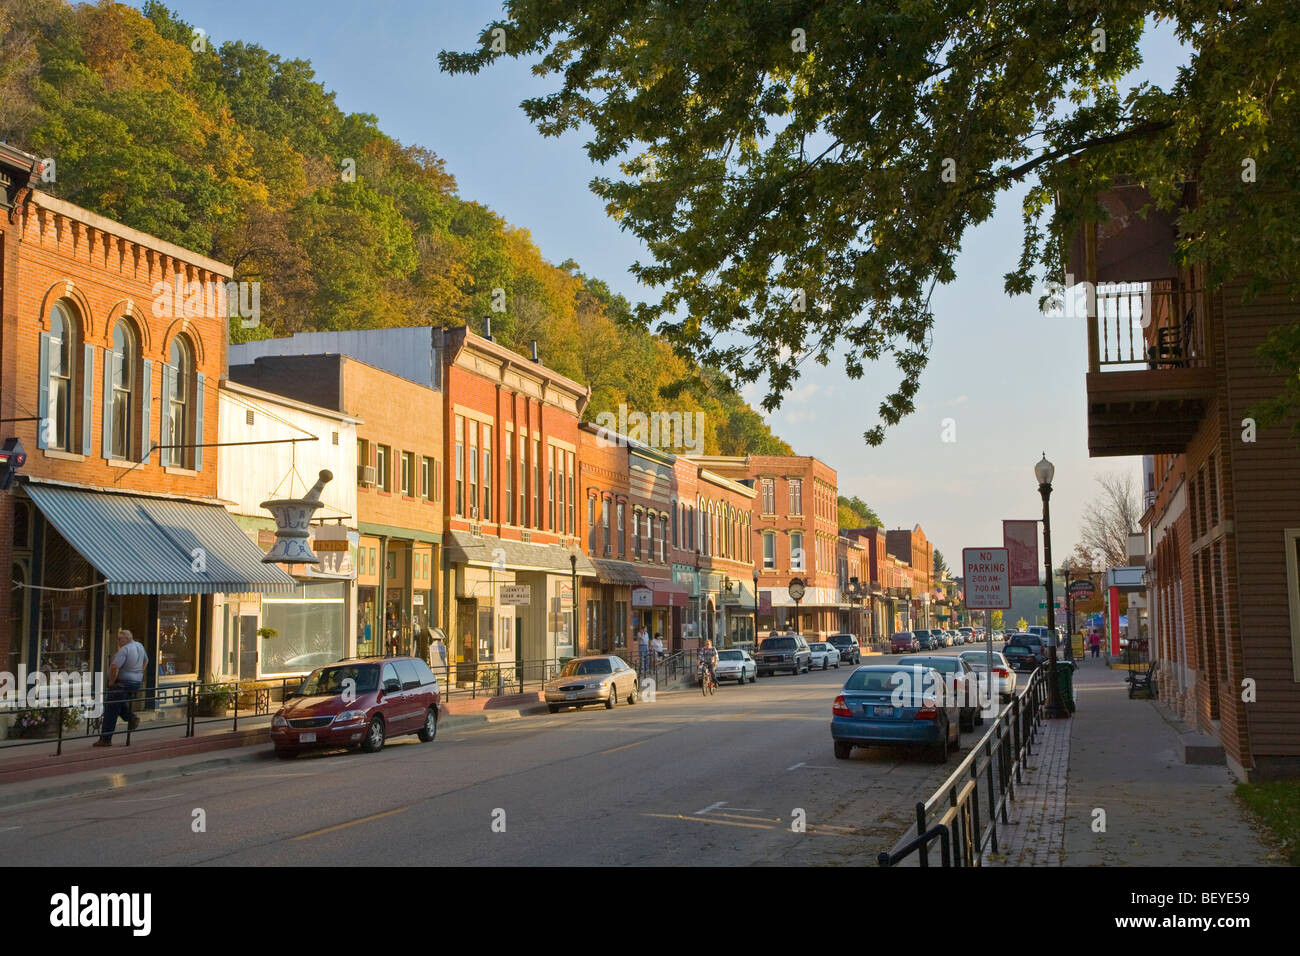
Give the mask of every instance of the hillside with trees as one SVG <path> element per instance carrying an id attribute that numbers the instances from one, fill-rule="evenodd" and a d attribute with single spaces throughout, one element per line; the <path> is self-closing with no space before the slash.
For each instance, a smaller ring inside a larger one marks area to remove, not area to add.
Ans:
<path id="1" fill-rule="evenodd" d="M 161 4 L 149 2 L 142 11 L 110 2 L 74 6 L 60 0 L 0 0 L 0 139 L 54 162 L 43 190 L 135 228 L 233 265 L 235 280 L 260 282 L 261 324 L 250 331 L 232 322 L 231 341 L 297 332 L 421 325 L 467 325 L 479 331 L 490 314 L 494 339 L 524 355 L 535 339 L 547 366 L 593 388 L 588 419 L 626 403 L 630 410 L 705 412 L 705 451 L 712 454 L 787 454 L 791 452 L 719 372 L 678 356 L 664 340 L 636 322 L 634 305 L 568 259 L 557 266 L 546 260 L 526 229 L 506 222 L 489 208 L 458 194 L 454 177 L 434 151 L 401 143 L 379 130 L 374 115 L 343 113 L 305 60 L 286 60 L 256 45 L 203 38 Z"/>

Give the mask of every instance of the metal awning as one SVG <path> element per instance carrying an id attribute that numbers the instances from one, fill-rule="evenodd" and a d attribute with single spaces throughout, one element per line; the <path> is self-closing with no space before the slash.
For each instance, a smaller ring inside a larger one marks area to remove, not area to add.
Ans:
<path id="1" fill-rule="evenodd" d="M 484 535 L 476 535 L 459 531 L 448 531 L 444 537 L 444 555 L 449 564 L 465 564 L 486 567 L 497 567 L 511 571 L 540 571 L 569 574 L 575 569 L 569 558 L 577 556 L 576 574 L 586 577 L 595 576 L 595 570 L 586 555 L 579 552 L 572 552 L 560 545 L 524 542 Z"/>
<path id="2" fill-rule="evenodd" d="M 644 587 L 648 584 L 637 571 L 635 567 L 624 562 L 603 559 L 592 557 L 590 563 L 594 566 L 596 579 L 602 584 L 631 587 Z"/>
<path id="3" fill-rule="evenodd" d="M 101 492 L 29 483 L 24 490 L 53 526 L 106 580 L 109 594 L 157 594 L 272 593 L 292 591 L 298 583 L 279 568 L 262 562 L 264 554 L 242 531 L 223 507 L 186 501 Z"/>

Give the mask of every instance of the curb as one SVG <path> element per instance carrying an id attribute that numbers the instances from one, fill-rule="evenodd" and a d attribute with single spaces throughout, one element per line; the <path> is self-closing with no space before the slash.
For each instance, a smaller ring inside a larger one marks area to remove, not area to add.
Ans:
<path id="1" fill-rule="evenodd" d="M 257 745 L 244 745 L 249 752 L 172 767 L 154 767 L 128 772 L 106 772 L 89 779 L 71 780 L 46 785 L 24 792 L 0 793 L 0 809 L 10 809 L 61 797 L 81 795 L 124 788 L 144 782 L 174 778 L 219 769 L 237 764 L 269 759 L 274 756 L 273 751 Z"/>
<path id="2" fill-rule="evenodd" d="M 217 770 L 234 765 L 274 759 L 274 751 L 268 746 L 269 734 L 267 740 L 233 745 L 226 751 L 237 751 L 223 756 L 173 766 L 150 766 L 141 760 L 140 769 L 99 771 L 93 776 L 81 776 L 77 779 L 53 777 L 42 778 L 51 782 L 23 791 L 14 791 L 7 787 L 0 790 L 0 810 L 17 808 L 66 796 L 77 796 L 126 788 L 137 784 L 180 777 Z M 443 731 L 459 731 L 546 713 L 546 705 L 540 703 L 514 709 L 445 716 L 439 720 L 439 729 Z"/>

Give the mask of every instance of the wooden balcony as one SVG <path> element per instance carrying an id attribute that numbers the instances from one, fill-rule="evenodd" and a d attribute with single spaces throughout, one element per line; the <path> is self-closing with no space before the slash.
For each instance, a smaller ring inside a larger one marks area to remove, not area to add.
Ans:
<path id="1" fill-rule="evenodd" d="M 1103 284 L 1089 303 L 1089 370 L 1086 376 L 1089 454 L 1093 457 L 1183 453 L 1198 428 L 1214 388 L 1214 373 L 1207 345 L 1209 341 L 1207 302 L 1203 291 L 1180 287 L 1174 279 L 1148 282 Z"/>

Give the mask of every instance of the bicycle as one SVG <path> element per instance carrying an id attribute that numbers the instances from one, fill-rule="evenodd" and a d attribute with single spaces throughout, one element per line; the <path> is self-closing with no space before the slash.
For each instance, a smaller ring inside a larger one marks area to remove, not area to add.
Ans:
<path id="1" fill-rule="evenodd" d="M 700 663 L 698 675 L 701 683 L 702 693 L 706 697 L 712 695 L 718 687 L 716 679 L 706 666 Z"/>

